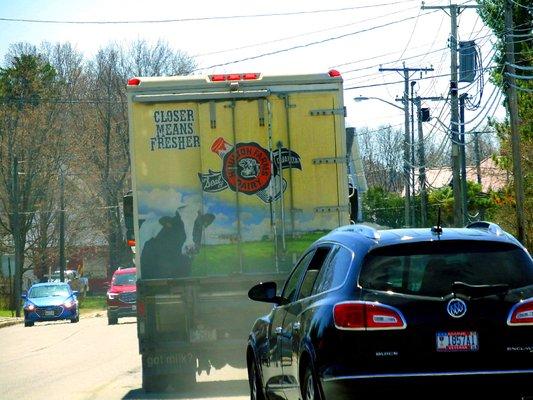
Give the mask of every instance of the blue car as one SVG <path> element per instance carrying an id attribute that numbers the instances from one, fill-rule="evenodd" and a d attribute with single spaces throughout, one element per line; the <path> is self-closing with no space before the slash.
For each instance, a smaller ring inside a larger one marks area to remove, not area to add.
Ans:
<path id="1" fill-rule="evenodd" d="M 73 323 L 79 322 L 79 311 L 76 291 L 72 291 L 70 287 L 67 283 L 55 282 L 49 282 L 35 284 L 29 289 L 28 293 L 23 295 L 24 303 L 23 307 L 24 311 L 24 322 L 26 327 L 33 326 L 35 322 L 44 321 L 51 321 L 68 319 Z"/>

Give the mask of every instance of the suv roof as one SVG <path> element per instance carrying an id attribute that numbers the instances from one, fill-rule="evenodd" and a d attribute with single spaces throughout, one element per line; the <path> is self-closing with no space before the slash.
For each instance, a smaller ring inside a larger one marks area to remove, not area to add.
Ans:
<path id="1" fill-rule="evenodd" d="M 128 268 L 121 268 L 117 269 L 114 273 L 114 275 L 118 275 L 127 274 L 136 273 L 136 269 L 135 267 L 132 267 Z"/>
<path id="2" fill-rule="evenodd" d="M 478 241 L 487 241 L 513 244 L 527 251 L 513 236 L 504 231 L 497 224 L 486 222 L 475 222 L 464 228 L 442 228 L 442 232 L 438 233 L 434 228 L 412 228 L 379 230 L 363 224 L 350 225 L 339 227 L 317 241 L 318 242 L 326 242 L 330 241 L 346 243 L 362 250 L 368 251 L 375 248 L 390 245 L 423 242 L 434 241 L 455 241 L 459 240 Z"/>

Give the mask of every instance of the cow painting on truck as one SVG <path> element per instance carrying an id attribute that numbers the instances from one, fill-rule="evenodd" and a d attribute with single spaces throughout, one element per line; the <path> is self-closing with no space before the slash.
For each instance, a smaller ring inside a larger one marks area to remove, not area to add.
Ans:
<path id="1" fill-rule="evenodd" d="M 132 165 L 132 193 L 124 210 L 129 212 L 128 226 L 135 231 L 136 251 L 139 350 L 142 356 L 143 388 L 150 392 L 194 383 L 196 374 L 229 365 L 244 368 L 247 333 L 256 315 L 266 310 L 265 306 L 247 299 L 248 289 L 258 282 L 269 280 L 281 282 L 306 248 L 327 230 L 349 223 L 350 215 L 347 139 L 345 134 L 341 76 L 334 72 L 323 74 L 266 76 L 259 74 L 243 74 L 131 79 L 128 85 L 129 130 Z"/>
<path id="2" fill-rule="evenodd" d="M 167 215 L 168 207 L 164 206 L 158 210 L 154 217 L 154 209 L 149 217 L 140 224 L 140 235 L 141 240 L 139 244 L 140 262 L 144 269 L 144 278 L 177 278 L 191 276 L 192 260 L 199 250 L 205 230 L 213 221 L 215 217 L 212 213 L 204 213 L 200 210 L 195 211 L 194 205 L 181 204 L 176 207 L 174 215 Z M 171 204 L 163 195 L 160 204 Z M 176 198 L 181 197 L 178 192 Z"/>

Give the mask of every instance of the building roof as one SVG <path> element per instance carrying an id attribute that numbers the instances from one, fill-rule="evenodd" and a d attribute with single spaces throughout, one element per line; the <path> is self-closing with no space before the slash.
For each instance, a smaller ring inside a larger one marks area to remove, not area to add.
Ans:
<path id="1" fill-rule="evenodd" d="M 502 189 L 507 185 L 509 180 L 507 171 L 504 170 L 497 166 L 492 157 L 488 157 L 480 162 L 480 170 L 482 191 L 486 193 L 491 189 L 496 191 Z M 426 179 L 427 183 L 430 188 L 440 188 L 451 184 L 452 178 L 452 169 L 449 167 L 442 167 L 440 168 L 432 168 L 426 170 Z M 476 166 L 467 166 L 466 168 L 467 180 L 469 181 L 478 182 Z M 419 192 L 418 170 L 415 173 L 415 192 Z"/>

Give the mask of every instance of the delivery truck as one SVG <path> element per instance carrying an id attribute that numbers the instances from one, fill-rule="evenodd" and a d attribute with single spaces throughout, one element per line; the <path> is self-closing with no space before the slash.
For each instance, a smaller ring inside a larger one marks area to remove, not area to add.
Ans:
<path id="1" fill-rule="evenodd" d="M 135 262 L 137 269 L 137 311 L 139 350 L 142 357 L 143 388 L 147 391 L 175 390 L 194 383 L 197 375 L 227 366 L 245 368 L 247 336 L 254 320 L 269 310 L 247 299 L 247 291 L 260 281 L 283 281 L 303 250 L 324 232 L 349 223 L 357 206 L 356 201 L 350 202 L 349 156 L 345 129 L 342 78 L 337 71 L 326 73 L 294 75 L 266 75 L 259 73 L 217 74 L 203 76 L 141 77 L 129 79 L 127 87 L 132 179 L 132 193 L 125 198 L 125 216 L 135 237 Z"/>

